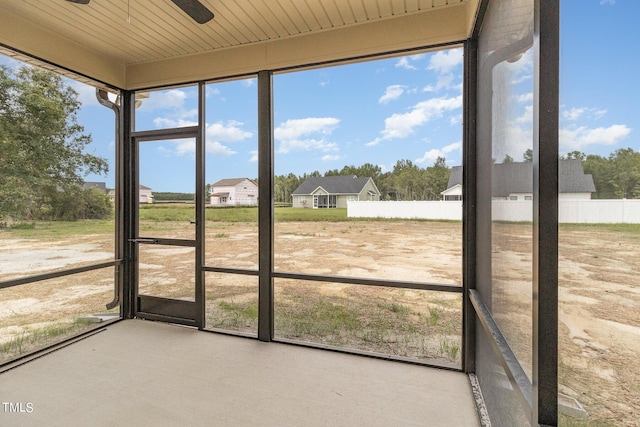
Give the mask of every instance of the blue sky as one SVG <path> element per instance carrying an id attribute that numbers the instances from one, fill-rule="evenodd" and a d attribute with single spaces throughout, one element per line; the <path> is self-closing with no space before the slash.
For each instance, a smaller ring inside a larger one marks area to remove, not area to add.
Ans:
<path id="1" fill-rule="evenodd" d="M 377 164 L 385 171 L 392 170 L 397 160 L 408 159 L 422 167 L 431 166 L 438 156 L 445 157 L 449 166 L 461 165 L 462 115 L 462 49 L 444 51 L 275 75 L 274 81 L 275 145 L 275 171 L 277 175 L 292 173 L 299 175 L 317 170 L 341 169 L 345 165 Z M 563 0 L 561 4 L 561 153 L 575 150 L 607 156 L 616 149 L 630 147 L 640 151 L 640 83 L 637 76 L 640 65 L 640 25 L 640 3 L 636 0 Z M 222 178 L 257 177 L 257 88 L 255 79 L 210 84 L 207 88 L 207 182 L 212 183 Z M 193 191 L 193 149 L 191 141 L 163 141 L 142 146 L 141 182 L 157 191 Z M 150 129 L 195 124 L 196 116 L 196 88 L 188 87 L 150 93 L 136 112 L 137 129 Z M 532 55 L 526 54 L 512 66 L 514 79 L 514 120 L 508 132 L 510 143 L 493 157 L 502 158 L 507 153 L 518 162 L 531 137 L 531 101 Z M 94 139 L 88 151 L 108 158 L 113 165 L 114 151 L 113 113 L 96 102 L 93 88 L 73 82 L 84 105 L 78 118 Z M 113 169 L 107 177 L 86 177 L 113 185 Z M 16 65 L 15 61 L 0 57 L 0 63 Z"/>

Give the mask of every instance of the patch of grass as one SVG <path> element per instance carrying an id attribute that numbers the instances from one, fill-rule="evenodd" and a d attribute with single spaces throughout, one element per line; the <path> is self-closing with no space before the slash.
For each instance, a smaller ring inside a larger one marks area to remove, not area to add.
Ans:
<path id="1" fill-rule="evenodd" d="M 279 295 L 276 310 L 276 334 L 281 337 L 360 350 L 420 359 L 438 359 L 453 363 L 459 362 L 460 350 L 459 314 L 451 313 L 437 306 L 432 309 L 437 318 L 436 325 L 429 326 L 429 313 L 426 308 L 419 305 L 414 306 L 412 302 L 399 302 L 391 295 L 370 294 L 359 289 L 345 297 L 334 295 L 325 295 L 299 287 L 290 287 Z"/>
<path id="2" fill-rule="evenodd" d="M 431 326 L 435 326 L 438 324 L 441 314 L 441 310 L 437 308 L 430 307 L 429 310 L 429 317 L 427 320 L 427 324 Z"/>
<path id="3" fill-rule="evenodd" d="M 12 230 L 31 230 L 35 229 L 36 224 L 33 222 L 29 223 L 21 222 L 20 223 L 16 223 L 11 225 L 9 228 Z"/>
<path id="4" fill-rule="evenodd" d="M 27 223 L 22 226 L 15 227 L 15 224 L 5 230 L 17 238 L 36 238 L 44 240 L 77 235 L 106 234 L 114 235 L 115 223 L 113 219 L 105 220 L 91 220 L 69 221 L 45 221 L 33 223 Z"/>
<path id="5" fill-rule="evenodd" d="M 227 222 L 234 223 L 239 222 L 258 223 L 258 207 L 230 207 L 228 208 L 207 208 L 205 212 L 206 221 L 223 222 Z"/>
<path id="6" fill-rule="evenodd" d="M 274 209 L 275 222 L 300 221 L 327 222 L 333 222 L 348 221 L 347 214 L 347 209 L 343 208 L 339 209 L 306 209 L 285 207 Z"/>
<path id="7" fill-rule="evenodd" d="M 404 316 L 409 315 L 411 312 L 410 308 L 401 304 L 394 302 L 389 304 L 380 302 L 379 303 L 378 301 L 377 306 L 382 309 L 388 310 L 399 315 Z"/>
<path id="8" fill-rule="evenodd" d="M 245 305 L 236 304 L 231 302 L 223 301 L 219 301 L 218 306 L 223 310 L 231 312 L 238 316 L 253 320 L 257 320 L 258 316 L 258 309 L 257 305 L 253 304 Z"/>
<path id="9" fill-rule="evenodd" d="M 559 225 L 559 231 L 600 231 L 615 232 L 633 234 L 640 234 L 640 224 L 628 224 L 624 223 L 604 224 L 568 224 L 564 223 Z"/>
<path id="10" fill-rule="evenodd" d="M 226 233 L 217 233 L 212 237 L 217 238 L 226 238 L 230 236 Z"/>
<path id="11" fill-rule="evenodd" d="M 348 332 L 352 334 L 362 329 L 362 324 L 357 314 L 353 311 L 348 309 L 341 300 L 333 302 L 323 298 L 318 298 L 311 301 L 297 303 L 295 307 L 289 306 L 287 310 L 276 310 L 276 321 L 278 325 L 277 329 L 284 332 L 287 337 L 320 339 L 320 341 L 329 341 L 337 345 L 342 344 L 344 340 L 343 335 Z"/>
<path id="12" fill-rule="evenodd" d="M 139 216 L 141 221 L 158 221 L 156 222 L 172 221 L 187 222 L 195 220 L 196 211 L 194 205 L 187 205 L 181 204 L 179 205 L 141 205 L 139 211 Z"/>
<path id="13" fill-rule="evenodd" d="M 246 302 L 237 303 L 232 300 L 216 300 L 211 299 L 207 309 L 207 319 L 206 321 L 207 327 L 246 332 L 255 334 L 257 331 L 258 309 L 258 303 L 256 298 Z"/>
<path id="14" fill-rule="evenodd" d="M 442 356 L 447 356 L 451 360 L 455 360 L 459 352 L 460 348 L 460 344 L 454 340 L 450 340 L 446 335 L 440 339 L 439 354 Z"/>
<path id="15" fill-rule="evenodd" d="M 78 318 L 70 322 L 58 322 L 39 328 L 34 329 L 27 327 L 22 332 L 0 346 L 0 360 L 12 358 L 27 352 L 36 350 L 50 344 L 59 339 L 65 338 L 72 335 L 83 331 L 94 324 L 91 320 Z"/>

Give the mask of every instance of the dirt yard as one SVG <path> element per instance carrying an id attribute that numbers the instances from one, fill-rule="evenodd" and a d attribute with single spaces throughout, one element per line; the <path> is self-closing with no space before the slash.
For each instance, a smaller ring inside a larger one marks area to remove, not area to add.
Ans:
<path id="1" fill-rule="evenodd" d="M 584 425 L 640 425 L 640 262 L 640 234 L 594 228 L 566 227 L 560 230 L 560 392 L 578 399 L 590 415 Z M 426 357 L 459 364 L 460 298 L 458 294 L 437 294 L 421 291 L 393 290 L 328 283 L 316 283 L 276 279 L 276 334 L 285 338 L 319 341 L 323 344 L 346 346 L 411 357 Z M 456 223 L 351 221 L 347 222 L 288 222 L 276 224 L 275 265 L 278 271 L 457 284 L 461 283 L 461 225 Z M 0 291 L 0 345 L 52 321 L 94 312 L 104 312 L 104 304 L 112 299 L 112 269 L 105 273 L 95 272 Z M 494 245 L 494 277 L 500 290 L 494 296 L 500 324 L 526 370 L 530 370 L 530 282 L 531 242 L 525 231 L 515 226 L 497 230 Z M 35 239 L 18 239 L 7 231 L 0 231 L 0 277 L 6 279 L 110 259 L 113 252 L 113 239 L 103 234 L 42 241 Z M 207 274 L 208 326 L 255 332 L 257 277 L 216 274 Z M 206 264 L 226 267 L 257 268 L 257 225 L 242 223 L 211 223 L 207 229 Z M 150 247 L 141 266 L 141 274 L 157 294 L 188 298 L 192 293 L 192 279 L 185 280 L 192 265 L 191 251 L 163 253 L 162 248 Z M 517 307 L 510 315 L 502 316 L 499 305 Z"/>

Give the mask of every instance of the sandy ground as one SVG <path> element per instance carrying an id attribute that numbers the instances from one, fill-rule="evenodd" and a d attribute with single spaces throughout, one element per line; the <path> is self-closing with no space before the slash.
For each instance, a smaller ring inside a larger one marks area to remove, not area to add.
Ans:
<path id="1" fill-rule="evenodd" d="M 639 276 L 640 236 L 618 232 L 561 229 L 560 236 L 560 391 L 579 400 L 596 424 L 640 426 L 640 293 Z M 461 224 L 405 221 L 400 222 L 276 223 L 275 262 L 276 270 L 320 274 L 459 284 L 461 280 Z M 525 227 L 504 225 L 496 229 L 493 249 L 495 290 L 493 298 L 494 314 L 526 371 L 530 372 L 531 240 Z M 24 327 L 26 321 L 34 323 L 46 322 L 43 312 L 70 312 L 88 302 L 99 312 L 112 297 L 112 277 L 102 274 L 80 283 L 58 280 L 0 291 L 0 344 Z M 0 231 L 0 278 L 5 279 L 110 259 L 114 245 L 109 236 L 87 236 L 71 241 L 46 242 L 11 238 L 10 233 Z M 257 226 L 244 224 L 215 224 L 207 229 L 206 264 L 226 267 L 257 268 Z M 141 269 L 149 285 L 162 284 L 161 295 L 190 297 L 192 289 L 179 286 L 192 267 L 191 250 L 183 248 L 165 249 L 149 246 Z M 234 301 L 250 300 L 257 294 L 257 279 L 243 275 L 239 283 L 246 288 L 239 293 L 226 286 L 224 281 L 211 285 L 212 292 L 236 292 Z M 356 299 L 365 297 L 348 286 L 337 284 L 324 284 L 319 288 L 324 295 Z M 414 296 L 405 293 L 396 300 L 407 304 Z M 285 287 L 287 283 L 276 282 L 276 286 Z"/>

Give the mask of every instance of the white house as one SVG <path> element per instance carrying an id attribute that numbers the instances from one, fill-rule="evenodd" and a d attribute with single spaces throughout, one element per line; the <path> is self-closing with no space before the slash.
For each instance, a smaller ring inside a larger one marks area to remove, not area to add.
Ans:
<path id="1" fill-rule="evenodd" d="M 211 185 L 210 193 L 210 202 L 211 206 L 257 206 L 258 202 L 258 187 L 255 182 L 247 178 L 232 178 L 230 179 L 223 179 Z"/>
<path id="2" fill-rule="evenodd" d="M 497 200 L 532 200 L 532 183 L 533 171 L 531 162 L 512 162 L 493 165 L 492 184 L 492 199 Z M 591 200 L 591 193 L 596 191 L 592 175 L 584 173 L 581 160 L 577 159 L 559 160 L 559 200 Z M 456 166 L 451 169 L 449 181 L 446 190 L 441 193 L 445 201 L 462 200 L 462 166 Z"/>
<path id="3" fill-rule="evenodd" d="M 154 195 L 153 197 L 152 189 L 143 185 L 139 185 L 139 203 L 143 204 L 152 203 L 153 203 Z"/>

